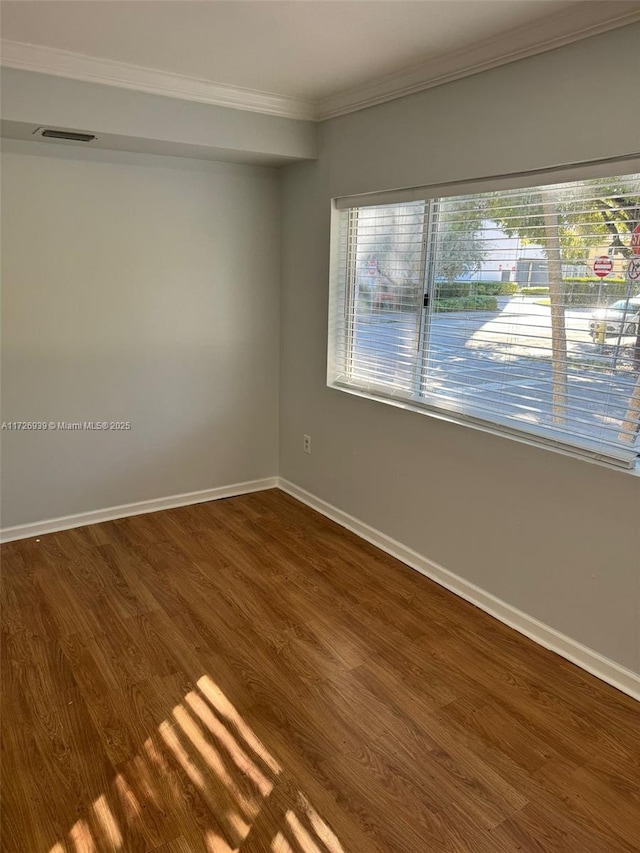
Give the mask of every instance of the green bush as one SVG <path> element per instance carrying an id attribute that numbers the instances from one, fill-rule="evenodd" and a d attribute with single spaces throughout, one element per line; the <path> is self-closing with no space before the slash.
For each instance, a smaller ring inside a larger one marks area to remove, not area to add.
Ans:
<path id="1" fill-rule="evenodd" d="M 480 295 L 490 295 L 494 296 L 503 295 L 512 295 L 517 292 L 518 286 L 516 282 L 488 281 L 475 282 L 471 284 L 471 292 Z"/>
<path id="2" fill-rule="evenodd" d="M 596 277 L 571 277 L 563 280 L 563 303 L 568 306 L 585 307 L 593 307 L 597 305 L 599 298 L 604 302 L 608 303 L 627 296 L 628 286 L 624 279 L 619 278 L 602 280 Z M 519 289 L 519 293 L 523 295 L 538 296 L 545 296 L 549 294 L 549 287 L 536 286 Z"/>
<path id="3" fill-rule="evenodd" d="M 446 299 L 460 297 L 466 297 L 470 295 L 470 282 L 457 282 L 446 282 L 436 283 L 435 287 L 436 287 L 437 298 L 442 299 Z"/>
<path id="4" fill-rule="evenodd" d="M 607 303 L 626 297 L 628 289 L 627 283 L 623 279 L 609 280 L 595 279 L 567 279 L 564 283 L 564 300 L 567 305 L 589 307 L 597 305 L 599 297 Z"/>
<path id="5" fill-rule="evenodd" d="M 518 287 L 515 282 L 489 281 L 456 281 L 452 282 L 444 282 L 437 284 L 438 298 L 445 299 L 458 297 L 487 296 L 512 295 L 516 293 Z"/>
<path id="6" fill-rule="evenodd" d="M 486 311 L 494 311 L 498 309 L 497 300 L 494 296 L 480 295 L 470 296 L 443 298 L 436 299 L 434 306 L 436 312 L 469 311 L 469 310 Z"/>
<path id="7" fill-rule="evenodd" d="M 537 286 L 532 287 L 528 287 L 520 289 L 519 293 L 523 295 L 529 295 L 534 296 L 547 295 L 549 292 L 549 287 Z"/>
<path id="8" fill-rule="evenodd" d="M 625 279 L 620 277 L 614 277 L 606 278 L 606 280 L 596 277 L 568 277 L 564 279 L 564 283 L 593 283 L 599 285 L 603 280 L 606 286 L 611 283 L 616 284 L 625 284 Z"/>

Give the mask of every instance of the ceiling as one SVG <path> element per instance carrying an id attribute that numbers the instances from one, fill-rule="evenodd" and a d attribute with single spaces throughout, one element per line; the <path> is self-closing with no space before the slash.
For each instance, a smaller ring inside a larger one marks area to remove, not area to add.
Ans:
<path id="1" fill-rule="evenodd" d="M 448 76 L 467 65 L 481 46 L 480 66 L 518 57 L 518 51 L 538 52 L 553 45 L 556 34 L 568 41 L 572 33 L 590 34 L 595 7 L 610 9 L 610 15 L 599 13 L 598 20 L 616 17 L 614 10 L 628 17 L 640 4 L 613 0 L 406 0 L 212 0 L 70 0 L 2 0 L 2 41 L 22 43 L 7 46 L 8 65 L 14 55 L 24 55 L 27 45 L 35 45 L 193 79 L 236 89 L 246 89 L 317 104 L 391 76 L 402 89 L 404 70 L 427 69 L 427 77 L 444 68 Z M 60 53 L 29 53 L 34 70 L 62 73 L 66 58 Z M 127 76 L 134 80 L 136 69 L 127 69 Z"/>

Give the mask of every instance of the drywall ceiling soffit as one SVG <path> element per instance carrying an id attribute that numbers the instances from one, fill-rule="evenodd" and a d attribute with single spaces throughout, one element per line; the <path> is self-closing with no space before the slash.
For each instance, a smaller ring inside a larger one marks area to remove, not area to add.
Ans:
<path id="1" fill-rule="evenodd" d="M 17 148 L 12 145 L 13 140 L 21 143 L 28 142 L 33 145 L 32 154 L 55 154 L 59 157 L 65 156 L 59 150 L 67 147 L 72 148 L 77 159 L 78 150 L 86 152 L 85 156 L 90 159 L 99 155 L 95 152 L 114 151 L 118 154 L 140 154 L 225 163 L 279 168 L 312 158 L 272 152 L 246 150 L 192 144 L 105 133 L 100 133 L 96 141 L 85 143 L 55 139 L 53 146 L 50 141 L 43 142 L 40 137 L 35 135 L 37 125 L 4 119 L 0 121 L 0 135 L 4 152 L 16 151 L 24 153 L 25 148 Z M 115 162 L 126 162 L 124 158 Z"/>
<path id="2" fill-rule="evenodd" d="M 187 100 L 295 119 L 320 121 L 359 110 L 525 58 L 616 28 L 640 21 L 640 4 L 635 0 L 591 0 L 555 13 L 525 25 L 432 58 L 409 68 L 336 92 L 317 100 L 245 88 L 108 59 L 95 57 L 42 45 L 3 39 L 0 45 L 0 65 Z"/>

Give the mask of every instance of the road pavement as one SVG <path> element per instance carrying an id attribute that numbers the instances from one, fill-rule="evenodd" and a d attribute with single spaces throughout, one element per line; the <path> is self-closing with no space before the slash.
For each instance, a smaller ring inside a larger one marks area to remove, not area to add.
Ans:
<path id="1" fill-rule="evenodd" d="M 494 411 L 532 425 L 553 426 L 551 343 L 551 316 L 549 307 L 537 304 L 531 297 L 500 298 L 497 312 L 449 312 L 432 314 L 424 334 L 430 344 L 422 368 L 422 389 L 449 406 L 473 407 L 489 417 Z M 566 309 L 568 392 L 564 414 L 566 423 L 571 432 L 594 438 L 611 438 L 616 435 L 624 417 L 637 375 L 632 369 L 632 349 L 636 338 L 608 339 L 605 347 L 594 344 L 589 334 L 590 309 Z M 413 368 L 419 335 L 415 314 L 388 310 L 358 314 L 355 325 L 354 348 L 357 376 L 373 381 L 391 373 L 395 384 L 407 390 L 419 391 Z M 612 403 L 611 386 L 619 393 L 622 402 Z"/>

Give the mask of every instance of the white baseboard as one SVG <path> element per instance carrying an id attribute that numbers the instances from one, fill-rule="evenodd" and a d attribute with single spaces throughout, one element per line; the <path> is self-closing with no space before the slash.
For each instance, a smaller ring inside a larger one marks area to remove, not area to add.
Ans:
<path id="1" fill-rule="evenodd" d="M 0 529 L 0 542 L 7 542 L 126 517 L 256 492 L 277 487 L 414 569 L 546 648 L 550 649 L 593 675 L 634 698 L 640 700 L 640 676 L 514 607 L 372 527 L 288 481 L 275 476 L 211 489 L 160 498 Z"/>
<path id="2" fill-rule="evenodd" d="M 288 494 L 361 537 L 402 562 L 546 648 L 554 652 L 633 698 L 640 700 L 640 676 L 487 592 L 372 527 L 288 481 L 280 478 L 278 487 Z"/>
<path id="3" fill-rule="evenodd" d="M 103 509 L 5 528 L 0 531 L 0 542 L 7 542 L 98 523 L 126 517 L 241 495 L 278 487 L 278 477 L 271 477 L 199 491 L 121 505 Z"/>

